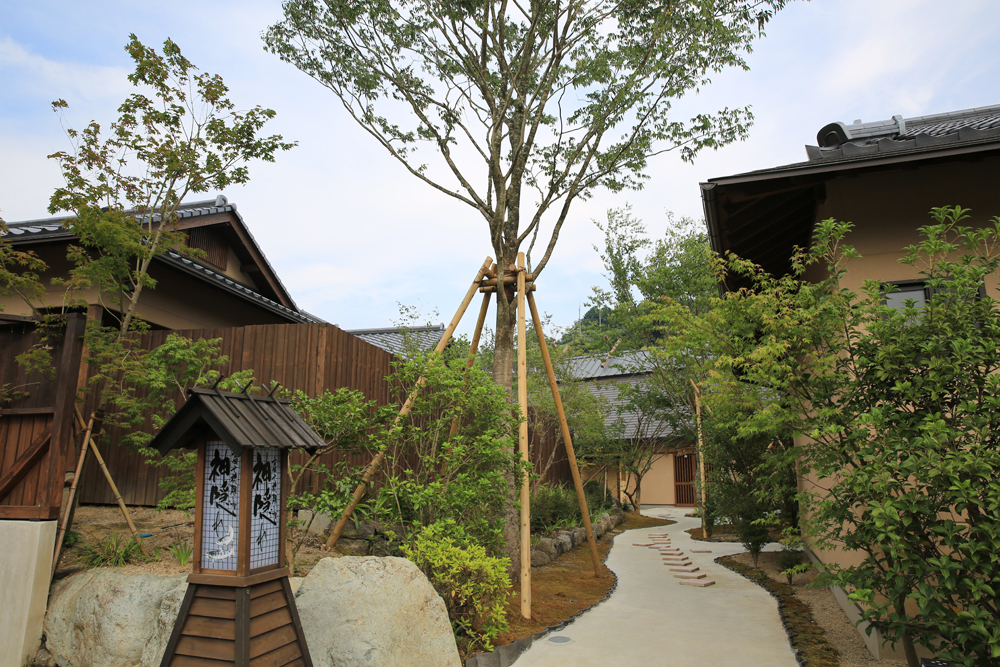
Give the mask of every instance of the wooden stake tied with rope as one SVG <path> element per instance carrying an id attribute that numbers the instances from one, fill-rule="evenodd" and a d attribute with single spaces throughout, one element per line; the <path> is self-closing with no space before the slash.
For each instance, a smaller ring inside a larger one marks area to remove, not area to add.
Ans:
<path id="1" fill-rule="evenodd" d="M 573 479 L 583 520 L 592 559 L 594 578 L 599 577 L 600 567 L 600 562 L 581 476 L 572 440 L 553 367 L 544 336 L 533 294 L 529 292 L 527 297 L 542 354 L 543 360 L 551 389 Z"/>

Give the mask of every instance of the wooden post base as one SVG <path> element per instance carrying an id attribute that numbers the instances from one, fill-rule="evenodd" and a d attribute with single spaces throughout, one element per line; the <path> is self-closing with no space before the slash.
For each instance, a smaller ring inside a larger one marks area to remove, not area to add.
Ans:
<path id="1" fill-rule="evenodd" d="M 313 667 L 287 575 L 263 583 L 215 585 L 190 581 L 160 667 Z"/>

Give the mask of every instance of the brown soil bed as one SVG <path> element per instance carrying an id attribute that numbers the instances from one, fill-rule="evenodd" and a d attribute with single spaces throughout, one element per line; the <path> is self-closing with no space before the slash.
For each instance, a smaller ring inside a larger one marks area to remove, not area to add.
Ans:
<path id="1" fill-rule="evenodd" d="M 757 571 L 753 569 L 750 553 L 742 553 L 719 560 L 768 588 L 782 600 L 785 621 L 792 639 L 794 646 L 805 654 L 808 667 L 898 667 L 904 663 L 892 660 L 876 660 L 872 658 L 860 636 L 837 602 L 829 588 L 811 586 L 816 574 L 813 570 L 795 575 L 789 588 L 777 565 L 778 552 L 765 552 L 760 555 Z"/>
<path id="2" fill-rule="evenodd" d="M 598 553 L 601 562 L 598 578 L 594 577 L 590 551 L 586 542 L 544 566 L 532 569 L 532 594 L 531 619 L 523 619 L 520 610 L 520 583 L 515 581 L 514 594 L 507 604 L 508 631 L 495 640 L 494 645 L 501 646 L 569 620 L 573 615 L 590 607 L 604 598 L 615 582 L 614 574 L 603 564 L 616 534 L 628 530 L 670 525 L 676 522 L 634 514 L 626 514 L 626 520 L 597 541 Z"/>
<path id="3" fill-rule="evenodd" d="M 732 526 L 728 525 L 717 526 L 713 529 L 712 534 L 710 539 L 706 539 L 704 535 L 701 527 L 687 529 L 685 532 L 691 535 L 692 539 L 701 541 L 738 543 L 740 540 L 736 534 Z M 773 528 L 769 528 L 770 540 L 776 542 L 781 539 L 780 530 Z"/>
<path id="4" fill-rule="evenodd" d="M 145 507 L 129 507 L 132 519 L 139 533 L 152 533 L 151 537 L 143 538 L 144 549 L 151 558 L 121 568 L 122 572 L 164 575 L 187 574 L 191 572 L 191 564 L 181 565 L 167 549 L 172 544 L 181 540 L 189 545 L 193 544 L 194 522 L 193 513 L 176 510 L 161 510 Z M 83 567 L 81 546 L 99 541 L 114 531 L 128 537 L 129 530 L 118 506 L 79 506 L 76 511 L 72 531 L 79 533 L 79 541 L 74 547 L 64 547 L 60 555 L 59 568 L 75 571 Z M 338 552 L 321 550 L 325 540 L 320 536 L 308 534 L 296 559 L 294 576 L 305 576 L 322 557 L 340 557 Z M 296 528 L 289 532 L 297 540 L 301 532 Z"/>

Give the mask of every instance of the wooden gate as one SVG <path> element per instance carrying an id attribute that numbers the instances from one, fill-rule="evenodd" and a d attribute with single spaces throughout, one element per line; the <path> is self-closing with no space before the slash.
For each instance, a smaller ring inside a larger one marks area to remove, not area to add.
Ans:
<path id="1" fill-rule="evenodd" d="M 73 314 L 67 318 L 65 333 L 58 342 L 49 340 L 54 374 L 36 372 L 26 373 L 15 357 L 39 342 L 34 323 L 20 318 L 6 318 L 0 324 L 0 382 L 6 393 L 6 400 L 0 408 L 0 519 L 54 520 L 59 518 L 67 461 L 71 456 L 73 433 L 73 409 L 82 349 L 82 338 L 85 320 L 83 315 Z"/>
<path id="2" fill-rule="evenodd" d="M 696 458 L 694 453 L 676 453 L 674 462 L 675 482 L 675 506 L 694 506 L 696 501 L 694 481 L 696 473 Z"/>

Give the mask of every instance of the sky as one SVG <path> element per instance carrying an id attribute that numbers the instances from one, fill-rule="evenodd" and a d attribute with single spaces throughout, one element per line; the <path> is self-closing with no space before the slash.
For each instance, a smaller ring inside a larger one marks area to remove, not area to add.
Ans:
<path id="1" fill-rule="evenodd" d="M 226 191 L 298 306 L 346 329 L 394 326 L 400 319 L 400 304 L 416 310 L 421 321 L 449 321 L 485 256 L 492 255 L 486 224 L 474 211 L 413 178 L 349 118 L 331 92 L 263 49 L 260 33 L 282 17 L 277 0 L 175 0 L 167 4 L 129 0 L 0 0 L 0 215 L 9 222 L 45 217 L 50 194 L 63 183 L 56 164 L 45 156 L 70 147 L 59 118 L 49 104 L 60 97 L 70 103 L 64 122 L 79 129 L 92 120 L 108 125 L 130 90 L 131 61 L 123 49 L 131 32 L 152 47 L 171 37 L 201 70 L 222 75 L 238 108 L 262 105 L 278 112 L 265 129 L 300 144 L 271 163 L 252 164 L 250 183 Z M 643 191 L 603 192 L 574 205 L 535 294 L 540 308 L 560 327 L 573 324 L 594 287 L 606 285 L 596 245 L 603 240 L 593 220 L 604 220 L 609 209 L 629 205 L 654 237 L 664 233 L 668 213 L 702 220 L 699 181 L 806 160 L 804 145 L 815 144 L 817 131 L 828 123 L 919 116 L 1000 103 L 1000 3 L 991 0 L 794 0 L 773 19 L 747 59 L 750 69 L 714 74 L 712 84 L 673 106 L 679 118 L 750 104 L 756 120 L 746 141 L 702 154 L 686 165 L 675 152 L 653 157 Z M 468 314 L 459 331 L 471 332 L 475 312 Z"/>

